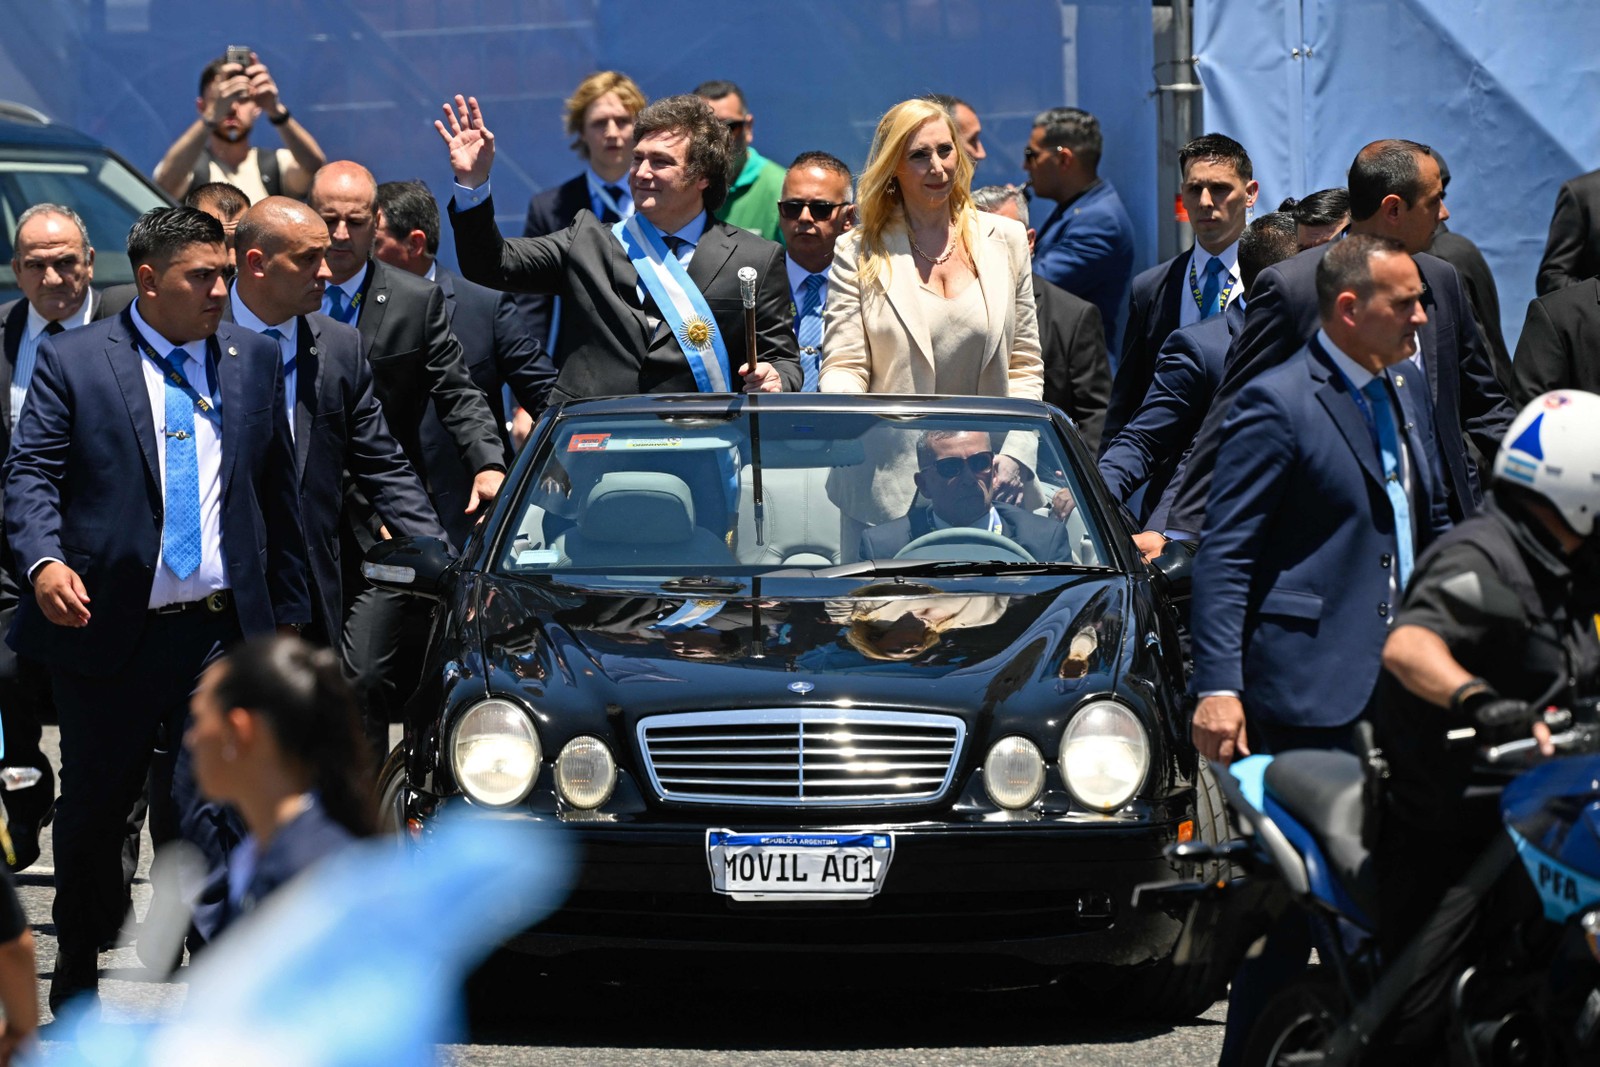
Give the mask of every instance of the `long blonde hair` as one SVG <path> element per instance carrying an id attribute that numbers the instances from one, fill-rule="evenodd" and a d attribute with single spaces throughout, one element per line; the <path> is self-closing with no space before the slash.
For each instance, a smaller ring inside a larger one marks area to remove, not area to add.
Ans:
<path id="1" fill-rule="evenodd" d="M 857 207 L 861 224 L 859 274 L 863 287 L 873 281 L 888 260 L 882 234 L 893 224 L 904 221 L 900 190 L 891 184 L 911 138 L 928 120 L 942 119 L 956 147 L 949 206 L 951 224 L 957 228 L 964 252 L 971 258 L 966 222 L 976 212 L 971 197 L 972 161 L 963 148 L 954 119 L 939 103 L 916 97 L 893 106 L 884 114 L 876 128 L 866 166 L 858 182 Z"/>

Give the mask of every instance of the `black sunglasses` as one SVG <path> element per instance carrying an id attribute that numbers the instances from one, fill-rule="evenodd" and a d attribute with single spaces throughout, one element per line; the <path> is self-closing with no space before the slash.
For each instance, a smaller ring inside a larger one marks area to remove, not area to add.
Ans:
<path id="1" fill-rule="evenodd" d="M 1030 146 L 1023 149 L 1022 156 L 1024 165 L 1031 163 L 1036 159 L 1058 149 L 1049 146 L 1043 150 L 1034 149 Z"/>
<path id="2" fill-rule="evenodd" d="M 847 202 L 832 202 L 821 200 L 804 200 L 792 199 L 779 201 L 778 208 L 782 218 L 793 221 L 800 218 L 804 210 L 809 209 L 811 217 L 814 221 L 821 222 L 830 220 L 837 209 L 848 206 Z"/>
<path id="3" fill-rule="evenodd" d="M 971 470 L 974 475 L 980 475 L 989 471 L 993 464 L 994 454 L 991 450 L 971 454 L 965 457 L 944 457 L 929 465 L 944 480 L 953 480 L 961 474 L 964 467 Z"/>

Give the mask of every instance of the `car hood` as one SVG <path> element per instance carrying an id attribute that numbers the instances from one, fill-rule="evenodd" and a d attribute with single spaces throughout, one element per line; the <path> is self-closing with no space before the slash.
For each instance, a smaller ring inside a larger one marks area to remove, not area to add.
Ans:
<path id="1" fill-rule="evenodd" d="M 1113 690 L 1129 656 L 1130 580 L 1119 573 L 813 584 L 802 595 L 784 596 L 742 585 L 739 593 L 689 593 L 666 586 L 640 586 L 625 590 L 589 588 L 552 581 L 480 577 L 472 602 L 489 687 L 517 686 L 542 717 L 599 708 L 631 721 L 656 712 L 807 705 L 885 707 L 951 712 L 1061 715 L 1072 693 Z"/>

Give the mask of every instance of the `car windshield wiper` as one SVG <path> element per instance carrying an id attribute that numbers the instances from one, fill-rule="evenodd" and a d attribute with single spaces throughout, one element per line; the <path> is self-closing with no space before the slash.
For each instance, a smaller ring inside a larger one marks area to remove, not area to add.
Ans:
<path id="1" fill-rule="evenodd" d="M 1021 575 L 1057 572 L 1088 573 L 1103 571 L 1108 568 L 1073 563 L 969 560 L 888 559 L 863 561 L 820 568 L 785 568 L 763 573 L 765 578 L 786 577 L 844 578 L 887 576 L 962 576 Z"/>

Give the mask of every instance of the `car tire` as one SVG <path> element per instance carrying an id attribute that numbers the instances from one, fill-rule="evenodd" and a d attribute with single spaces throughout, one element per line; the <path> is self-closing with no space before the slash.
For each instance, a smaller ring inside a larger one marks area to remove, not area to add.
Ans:
<path id="1" fill-rule="evenodd" d="M 376 800 L 377 810 L 377 831 L 384 834 L 400 834 L 405 827 L 404 792 L 406 781 L 406 756 L 404 745 L 400 744 L 391 751 L 378 775 Z"/>
<path id="2" fill-rule="evenodd" d="M 1348 1003 L 1335 978 L 1322 967 L 1314 967 L 1269 1000 L 1246 1038 L 1242 1062 L 1247 1067 L 1271 1067 L 1300 1061 L 1298 1055 L 1319 1050 L 1337 1030 L 1348 1014 Z"/>

